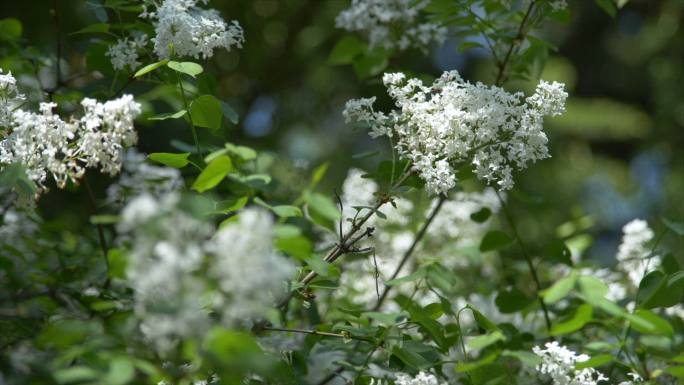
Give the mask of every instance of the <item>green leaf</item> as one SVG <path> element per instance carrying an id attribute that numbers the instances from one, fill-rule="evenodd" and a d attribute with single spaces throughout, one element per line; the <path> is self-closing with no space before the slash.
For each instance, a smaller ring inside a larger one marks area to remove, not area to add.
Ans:
<path id="1" fill-rule="evenodd" d="M 634 316 L 639 317 L 652 325 L 652 327 L 644 327 L 639 323 L 630 321 L 631 326 L 636 330 L 642 333 L 651 334 L 659 334 L 668 336 L 672 336 L 674 331 L 672 325 L 668 321 L 649 310 L 643 309 L 638 309 L 634 312 Z"/>
<path id="2" fill-rule="evenodd" d="M 147 65 L 140 69 L 134 74 L 134 78 L 137 78 L 157 69 L 158 68 L 167 64 L 168 63 L 168 59 L 163 59 L 165 60 L 158 61 L 158 62 Z"/>
<path id="3" fill-rule="evenodd" d="M 352 63 L 354 58 L 363 54 L 366 50 L 366 45 L 354 36 L 349 35 L 343 38 L 335 45 L 328 58 L 328 63 L 333 65 L 348 64 Z"/>
<path id="4" fill-rule="evenodd" d="M 581 329 L 587 323 L 592 320 L 593 308 L 590 304 L 582 304 L 577 309 L 572 317 L 565 321 L 553 325 L 550 334 L 553 336 L 557 336 L 571 333 Z"/>
<path id="5" fill-rule="evenodd" d="M 83 366 L 76 366 L 58 370 L 53 373 L 53 376 L 56 382 L 60 384 L 81 383 L 87 381 L 91 381 L 100 378 L 101 374 L 95 370 L 89 367 Z"/>
<path id="6" fill-rule="evenodd" d="M 15 40 L 21 37 L 23 32 L 23 28 L 22 24 L 18 19 L 12 18 L 6 18 L 1 20 L 0 21 L 0 38 L 8 40 Z"/>
<path id="7" fill-rule="evenodd" d="M 302 212 L 300 208 L 295 206 L 287 205 L 279 205 L 277 206 L 272 206 L 271 209 L 277 216 L 285 218 L 290 217 L 302 217 Z"/>
<path id="8" fill-rule="evenodd" d="M 193 100 L 190 105 L 190 112 L 194 126 L 209 128 L 211 132 L 216 133 L 220 132 L 223 114 L 220 102 L 218 99 L 211 95 L 201 95 Z"/>
<path id="9" fill-rule="evenodd" d="M 111 360 L 109 364 L 109 369 L 103 381 L 108 385 L 123 385 L 129 382 L 133 378 L 135 371 L 133 364 L 129 358 L 125 357 L 118 357 Z"/>
<path id="10" fill-rule="evenodd" d="M 414 368 L 419 370 L 422 369 L 427 368 L 432 366 L 432 363 L 429 361 L 410 346 L 405 347 L 395 346 L 392 350 L 392 354 L 398 358 L 407 365 Z"/>
<path id="11" fill-rule="evenodd" d="M 164 113 L 148 118 L 148 120 L 156 120 L 158 121 L 170 119 L 177 119 L 182 117 L 188 112 L 184 109 L 177 112 L 172 112 Z"/>
<path id="12" fill-rule="evenodd" d="M 301 235 L 294 235 L 296 236 L 278 237 L 277 236 L 274 244 L 275 248 L 283 252 L 301 260 L 306 261 L 312 258 L 313 248 L 312 242 L 307 238 Z"/>
<path id="13" fill-rule="evenodd" d="M 200 193 L 213 188 L 220 183 L 229 172 L 233 170 L 232 163 L 229 157 L 225 155 L 221 155 L 212 160 L 200 174 L 192 185 L 192 188 Z"/>
<path id="14" fill-rule="evenodd" d="M 490 217 L 492 213 L 490 209 L 486 207 L 483 207 L 483 208 L 476 212 L 471 214 L 470 217 L 472 220 L 478 223 L 484 223 Z"/>
<path id="15" fill-rule="evenodd" d="M 203 72 L 203 69 L 201 65 L 193 62 L 184 62 L 170 61 L 169 61 L 166 66 L 178 72 L 186 74 L 194 78 L 195 77 Z"/>
<path id="16" fill-rule="evenodd" d="M 493 332 L 488 334 L 478 336 L 473 338 L 468 341 L 466 345 L 467 345 L 469 349 L 475 350 L 479 350 L 491 345 L 499 341 L 502 341 L 506 339 L 502 332 L 498 331 Z"/>
<path id="17" fill-rule="evenodd" d="M 661 218 L 662 222 L 667 226 L 667 228 L 679 236 L 684 236 L 684 223 L 682 222 L 678 222 L 665 218 Z"/>
<path id="18" fill-rule="evenodd" d="M 108 250 L 107 256 L 109 268 L 108 271 L 109 276 L 113 278 L 125 279 L 126 275 L 126 270 L 128 262 L 126 254 L 119 249 L 112 248 Z"/>
<path id="19" fill-rule="evenodd" d="M 548 304 L 552 304 L 557 302 L 564 298 L 571 292 L 574 287 L 577 280 L 577 275 L 573 270 L 570 275 L 560 279 L 555 284 L 548 288 L 543 291 L 543 296 L 544 302 Z"/>
<path id="20" fill-rule="evenodd" d="M 571 253 L 569 249 L 565 243 L 561 240 L 553 240 L 550 244 L 546 246 L 545 251 L 548 255 L 551 260 L 555 261 L 571 266 L 572 264 L 571 257 Z"/>
<path id="21" fill-rule="evenodd" d="M 220 101 L 222 112 L 224 117 L 226 117 L 231 123 L 235 125 L 238 124 L 239 120 L 239 116 L 238 114 L 230 105 L 223 101 Z"/>
<path id="22" fill-rule="evenodd" d="M 495 303 L 500 312 L 505 314 L 514 313 L 527 307 L 533 300 L 533 299 L 526 296 L 523 292 L 516 288 L 513 287 L 507 290 L 500 290 L 496 296 Z"/>
<path id="23" fill-rule="evenodd" d="M 606 294 L 608 293 L 608 289 L 607 285 L 597 278 L 592 276 L 581 276 L 578 278 L 578 282 L 580 290 L 585 297 L 588 298 L 590 303 L 594 300 L 595 301 L 605 298 Z"/>
<path id="24" fill-rule="evenodd" d="M 502 356 L 507 356 L 516 358 L 522 363 L 529 368 L 534 368 L 541 363 L 541 358 L 535 354 L 531 352 L 527 351 L 513 351 L 505 350 L 502 352 Z"/>
<path id="25" fill-rule="evenodd" d="M 77 31 L 70 33 L 70 35 L 84 34 L 93 33 L 108 33 L 110 29 L 110 25 L 106 23 L 95 23 L 90 25 L 89 25 Z"/>
<path id="26" fill-rule="evenodd" d="M 306 200 L 308 212 L 314 222 L 330 229 L 334 231 L 337 222 L 341 219 L 341 215 L 337 207 L 333 202 L 332 199 L 319 193 L 312 193 L 307 195 Z"/>
<path id="27" fill-rule="evenodd" d="M 251 160 L 256 159 L 257 155 L 256 151 L 249 147 L 237 145 L 230 143 L 225 143 L 225 148 L 232 154 L 237 156 L 243 161 L 247 161 Z"/>
<path id="28" fill-rule="evenodd" d="M 665 371 L 673 376 L 682 379 L 684 379 L 684 365 L 680 365 L 682 366 L 671 366 L 666 368 Z"/>
<path id="29" fill-rule="evenodd" d="M 597 367 L 605 365 L 614 361 L 614 356 L 607 354 L 601 354 L 603 355 L 598 355 L 591 357 L 588 361 L 579 362 L 575 365 L 575 369 L 578 370 Z"/>
<path id="30" fill-rule="evenodd" d="M 479 311 L 476 307 L 471 304 L 467 304 L 466 307 L 472 311 L 474 319 L 480 327 L 491 332 L 500 331 L 499 327 L 490 320 Z"/>
<path id="31" fill-rule="evenodd" d="M 511 238 L 507 234 L 502 231 L 498 230 L 491 230 L 485 234 L 480 244 L 479 248 L 481 252 L 485 252 L 497 250 L 501 249 L 511 244 L 512 242 Z"/>
<path id="32" fill-rule="evenodd" d="M 186 166 L 189 162 L 188 158 L 190 153 L 186 152 L 184 153 L 152 153 L 148 155 L 148 159 L 161 164 L 174 168 L 181 168 Z"/>
<path id="33" fill-rule="evenodd" d="M 617 13 L 617 8 L 615 4 L 612 0 L 595 0 L 595 3 L 606 13 L 612 17 L 615 17 Z"/>
<path id="34" fill-rule="evenodd" d="M 19 163 L 14 163 L 0 167 L 0 187 L 13 190 L 22 198 L 30 200 L 34 198 L 37 191 L 37 187 L 34 181 L 27 176 L 25 167 Z"/>
<path id="35" fill-rule="evenodd" d="M 376 75 L 382 72 L 387 67 L 388 63 L 387 56 L 382 52 L 374 51 L 372 52 L 367 52 L 362 56 L 355 59 L 353 63 L 354 68 L 357 75 L 360 79 L 365 79 Z"/>
<path id="36" fill-rule="evenodd" d="M 416 308 L 410 310 L 411 321 L 416 322 L 424 332 L 426 332 L 435 342 L 441 348 L 446 348 L 446 341 L 444 333 L 443 326 L 438 322 L 434 319 L 429 317 L 425 309 L 416 307 Z"/>

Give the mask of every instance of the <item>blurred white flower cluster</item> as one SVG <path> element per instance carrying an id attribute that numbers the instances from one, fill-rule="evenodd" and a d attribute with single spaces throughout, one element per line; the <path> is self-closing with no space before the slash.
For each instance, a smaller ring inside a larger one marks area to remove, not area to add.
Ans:
<path id="1" fill-rule="evenodd" d="M 132 38 L 126 38 L 118 40 L 117 43 L 109 47 L 106 56 L 110 57 L 112 65 L 115 70 L 124 70 L 127 66 L 130 70 L 134 70 L 142 64 L 139 60 L 140 51 L 143 51 L 148 42 L 148 36 L 144 34 L 141 34 Z"/>
<path id="2" fill-rule="evenodd" d="M 215 306 L 221 310 L 224 322 L 234 325 L 238 325 L 250 317 L 265 315 L 273 306 L 275 299 L 274 294 L 283 293 L 286 289 L 285 282 L 295 273 L 295 268 L 291 261 L 273 249 L 273 219 L 270 213 L 263 209 L 249 208 L 240 213 L 236 220 L 222 226 L 213 238 L 206 246 L 207 251 L 212 255 L 210 273 L 217 281 L 223 295 Z"/>
<path id="3" fill-rule="evenodd" d="M 434 23 L 420 21 L 420 11 L 428 5 L 430 1 L 420 0 L 352 0 L 351 6 L 339 14 L 336 19 L 336 26 L 351 32 L 362 32 L 367 35 L 369 42 L 369 49 L 381 47 L 387 50 L 405 50 L 409 48 L 418 48 L 425 52 L 432 42 L 441 43 L 445 41 L 448 32 L 447 28 Z"/>
<path id="4" fill-rule="evenodd" d="M 0 142 L 0 164 L 20 163 L 26 167 L 28 177 L 36 182 L 44 190 L 48 174 L 52 175 L 59 187 L 63 188 L 69 180 L 76 182 L 81 178 L 87 168 L 99 168 L 101 172 L 113 175 L 119 172 L 121 165 L 121 154 L 123 149 L 136 143 L 137 137 L 133 122 L 141 111 L 141 106 L 129 95 L 125 95 L 120 98 L 102 103 L 85 97 L 81 103 L 85 113 L 82 118 L 65 121 L 53 113 L 56 103 L 40 103 L 39 113 L 22 109 L 15 109 L 8 118 L 7 131 Z"/>
<path id="5" fill-rule="evenodd" d="M 608 380 L 603 374 L 592 368 L 586 368 L 579 370 L 575 370 L 575 365 L 590 359 L 588 355 L 582 354 L 578 355 L 573 351 L 561 345 L 556 341 L 546 343 L 544 349 L 537 346 L 533 347 L 533 352 L 541 358 L 542 362 L 536 368 L 539 373 L 547 375 L 550 377 L 554 385 L 595 385 L 602 381 Z"/>
<path id="6" fill-rule="evenodd" d="M 11 121 L 12 110 L 15 106 L 17 104 L 25 99 L 23 95 L 19 93 L 16 83 L 16 80 L 10 72 L 6 73 L 0 68 L 0 133 L 2 132 L 2 128 L 7 127 Z"/>
<path id="7" fill-rule="evenodd" d="M 118 228 L 122 241 L 129 243 L 131 249 L 127 277 L 135 293 L 135 314 L 141 321 L 141 330 L 146 339 L 152 342 L 158 351 L 165 352 L 173 348 L 179 339 L 199 337 L 216 318 L 225 326 L 239 326 L 248 322 L 251 317 L 264 317 L 273 304 L 275 295 L 284 292 L 285 282 L 294 271 L 294 266 L 284 257 L 274 252 L 271 245 L 273 222 L 270 214 L 261 209 L 249 208 L 241 212 L 236 219 L 221 227 L 212 237 L 213 227 L 183 210 L 179 194 L 171 193 L 158 198 L 144 194 L 130 201 L 123 210 Z"/>
<path id="8" fill-rule="evenodd" d="M 215 9 L 204 9 L 200 7 L 200 3 L 206 5 L 207 0 L 146 0 L 144 6 L 144 12 L 139 16 L 153 21 L 156 36 L 152 39 L 154 46 L 154 52 L 161 58 L 168 58 L 172 56 L 201 58 L 209 58 L 213 56 L 213 51 L 218 48 L 224 48 L 228 50 L 234 47 L 241 48 L 244 41 L 244 33 L 237 21 L 226 22 Z"/>
<path id="9" fill-rule="evenodd" d="M 446 385 L 446 382 L 440 383 L 436 376 L 432 374 L 424 372 L 419 372 L 414 378 L 406 374 L 400 373 L 396 375 L 396 379 L 395 381 L 396 385 Z"/>
<path id="10" fill-rule="evenodd" d="M 429 206 L 424 210 L 416 211 L 413 202 L 404 198 L 394 198 L 394 205 L 388 204 L 380 208 L 385 218 L 373 216 L 366 224 L 375 228 L 373 237 L 357 246 L 364 248 L 372 247 L 372 252 L 359 259 L 347 259 L 343 267 L 345 271 L 340 278 L 340 288 L 333 294 L 340 298 L 348 298 L 357 305 L 373 306 L 377 300 L 378 292 L 384 290 L 384 282 L 389 280 L 398 267 L 403 255 L 413 243 L 415 229 L 410 226 L 415 215 L 423 214 L 417 217 L 423 220 L 431 213 L 437 203 L 437 199 L 432 200 Z M 460 248 L 477 245 L 483 236 L 491 227 L 491 219 L 479 224 L 469 216 L 485 208 L 496 214 L 500 208 L 500 203 L 494 191 L 489 188 L 482 192 L 456 192 L 446 201 L 428 229 L 424 238 L 414 251 L 412 261 L 436 261 L 448 268 L 467 267 L 470 263 L 467 257 L 455 252 Z M 376 182 L 369 178 L 363 178 L 364 172 L 358 169 L 350 169 L 342 187 L 343 219 L 353 219 L 357 210 L 353 207 L 372 207 L 377 199 L 375 195 L 379 188 Z M 337 241 L 330 233 L 318 248 L 322 248 Z M 411 264 L 405 264 L 399 276 L 408 275 L 412 270 Z M 343 233 L 352 225 L 349 221 L 343 220 Z M 426 304 L 435 299 L 426 292 L 424 299 Z M 412 290 L 411 285 L 401 285 L 398 290 Z"/>
<path id="11" fill-rule="evenodd" d="M 526 98 L 520 92 L 512 94 L 499 87 L 464 81 L 456 71 L 447 71 L 430 86 L 424 86 L 421 80 L 415 78 L 407 79 L 403 73 L 388 73 L 384 75 L 383 81 L 398 108 L 387 114 L 372 110 L 373 99 L 350 100 L 347 104 L 343 113 L 347 122 L 362 122 L 370 125 L 370 136 L 375 137 L 386 135 L 394 138 L 395 148 L 401 157 L 411 161 L 414 169 L 425 182 L 427 191 L 432 194 L 445 194 L 456 186 L 456 168 L 465 164 L 471 164 L 478 178 L 505 191 L 513 187 L 513 170 L 526 168 L 528 163 L 549 157 L 547 146 L 548 139 L 543 130 L 543 116 L 556 116 L 562 114 L 567 96 L 562 83 L 541 81 L 533 95 Z"/>
<path id="12" fill-rule="evenodd" d="M 639 219 L 635 219 L 627 223 L 623 228 L 623 237 L 616 256 L 618 263 L 617 267 L 627 275 L 634 288 L 638 288 L 641 281 L 645 274 L 659 266 L 661 261 L 659 256 L 651 254 L 647 244 L 653 239 L 654 234 L 646 221 Z"/>
<path id="13" fill-rule="evenodd" d="M 148 163 L 144 154 L 140 153 L 134 148 L 130 148 L 126 152 L 123 157 L 121 173 L 118 181 L 110 185 L 107 190 L 107 199 L 110 203 L 123 204 L 126 198 L 137 196 L 147 193 L 155 197 L 160 197 L 175 191 L 179 191 L 183 185 L 183 181 L 180 171 L 174 168 L 159 166 Z"/>

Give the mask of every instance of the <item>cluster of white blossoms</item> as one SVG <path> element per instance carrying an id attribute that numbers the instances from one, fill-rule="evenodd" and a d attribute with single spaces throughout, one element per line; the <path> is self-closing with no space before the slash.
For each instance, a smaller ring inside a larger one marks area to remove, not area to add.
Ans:
<path id="1" fill-rule="evenodd" d="M 387 204 L 379 210 L 384 214 L 384 218 L 373 216 L 366 224 L 375 228 L 372 238 L 364 241 L 357 246 L 363 249 L 372 248 L 372 252 L 356 259 L 348 259 L 343 266 L 344 272 L 340 278 L 340 288 L 334 292 L 335 298 L 346 298 L 358 305 L 373 306 L 377 300 L 378 292 L 384 290 L 384 282 L 390 279 L 397 268 L 405 252 L 409 249 L 415 238 L 414 230 L 410 226 L 416 214 L 421 214 L 423 219 L 430 215 L 437 203 L 435 198 L 426 209 L 416 212 L 413 202 L 404 198 L 394 198 L 394 205 Z M 472 262 L 459 249 L 479 244 L 482 237 L 491 227 L 491 219 L 478 224 L 469 217 L 486 207 L 494 214 L 500 210 L 500 203 L 496 194 L 490 187 L 481 192 L 459 192 L 451 194 L 450 198 L 446 201 L 428 229 L 424 238 L 414 251 L 412 260 L 424 262 L 436 261 L 448 268 L 468 267 Z M 342 186 L 341 200 L 343 205 L 342 215 L 344 219 L 353 218 L 356 214 L 356 207 L 373 207 L 377 201 L 378 184 L 371 179 L 363 177 L 364 171 L 351 168 Z M 336 241 L 336 236 L 329 234 L 317 248 L 323 249 Z M 412 270 L 410 264 L 405 264 L 399 276 L 408 275 Z M 420 298 L 426 304 L 434 299 L 429 292 Z M 409 295 L 414 288 L 409 285 L 401 285 L 398 290 L 406 290 Z M 346 219 L 343 223 L 343 233 L 352 225 Z M 369 209 L 362 209 L 362 215 Z"/>
<path id="2" fill-rule="evenodd" d="M 148 163 L 144 154 L 140 153 L 134 148 L 130 148 L 123 156 L 121 173 L 118 181 L 110 185 L 107 190 L 107 199 L 110 203 L 121 204 L 129 197 L 139 196 L 146 193 L 156 197 L 160 197 L 175 191 L 179 191 L 183 186 L 183 181 L 180 171 L 174 168 L 159 166 Z"/>
<path id="3" fill-rule="evenodd" d="M 421 371 L 414 377 L 401 373 L 397 374 L 395 382 L 396 385 L 446 385 L 446 382 L 440 382 L 435 375 Z"/>
<path id="4" fill-rule="evenodd" d="M 3 128 L 7 127 L 11 121 L 12 110 L 18 102 L 24 101 L 24 96 L 19 93 L 16 83 L 16 80 L 10 72 L 6 73 L 0 68 L 0 134 Z"/>
<path id="5" fill-rule="evenodd" d="M 294 273 L 296 269 L 292 262 L 273 249 L 273 219 L 270 213 L 260 208 L 248 208 L 240 213 L 236 220 L 223 225 L 206 247 L 208 252 L 212 254 L 210 274 L 216 279 L 223 295 L 215 306 L 222 311 L 223 321 L 233 325 L 238 325 L 250 317 L 261 316 L 271 309 L 277 295 L 286 291 L 286 282 Z"/>
<path id="6" fill-rule="evenodd" d="M 273 222 L 269 213 L 262 209 L 250 208 L 243 210 L 235 220 L 223 226 L 214 234 L 213 226 L 195 217 L 182 209 L 179 193 L 171 193 L 160 197 L 144 194 L 130 201 L 122 211 L 118 229 L 121 235 L 121 241 L 130 244 L 130 260 L 127 273 L 128 280 L 135 293 L 134 312 L 141 321 L 140 328 L 145 338 L 153 343 L 158 352 L 166 352 L 174 347 L 179 339 L 199 337 L 217 317 L 224 326 L 239 326 L 253 317 L 263 317 L 274 303 L 274 296 L 285 291 L 285 282 L 295 270 L 288 260 L 272 250 Z"/>
<path id="7" fill-rule="evenodd" d="M 456 71 L 447 71 L 428 88 L 418 78 L 407 79 L 403 73 L 386 73 L 383 78 L 384 83 L 398 108 L 387 114 L 373 110 L 374 98 L 348 101 L 343 114 L 347 122 L 354 121 L 369 124 L 371 137 L 388 136 L 394 138 L 395 148 L 401 157 L 412 162 L 413 168 L 426 183 L 426 190 L 432 194 L 444 194 L 455 187 L 457 168 L 467 164 L 472 166 L 478 178 L 503 190 L 509 190 L 513 185 L 512 170 L 526 168 L 528 163 L 549 157 L 547 145 L 548 139 L 543 130 L 543 117 L 563 114 L 567 94 L 562 83 L 540 81 L 533 96 L 525 98 L 521 92 L 512 94 L 499 87 L 464 81 Z"/>
<path id="8" fill-rule="evenodd" d="M 134 70 L 141 65 L 139 58 L 140 52 L 144 49 L 148 42 L 148 36 L 144 34 L 141 34 L 135 37 L 129 38 L 119 39 L 116 44 L 109 47 L 106 56 L 110 57 L 112 65 L 115 70 L 124 70 L 127 66 L 130 70 Z"/>
<path id="9" fill-rule="evenodd" d="M 9 118 L 8 130 L 0 142 L 0 162 L 5 164 L 20 163 L 26 167 L 28 177 L 44 189 L 47 176 L 51 174 L 59 187 L 63 188 L 69 180 L 76 182 L 81 178 L 87 168 L 99 168 L 101 172 L 111 175 L 118 173 L 121 166 L 121 154 L 124 148 L 136 144 L 137 134 L 134 128 L 134 119 L 141 113 L 141 106 L 128 94 L 117 99 L 101 103 L 93 99 L 85 98 L 81 103 L 85 114 L 79 119 L 63 120 L 52 111 L 57 105 L 53 103 L 40 103 L 39 113 L 22 109 L 15 109 Z"/>
<path id="10" fill-rule="evenodd" d="M 595 385 L 602 381 L 608 380 L 603 374 L 592 368 L 586 368 L 579 370 L 575 370 L 575 365 L 590 359 L 588 355 L 582 354 L 578 354 L 564 346 L 561 345 L 556 341 L 546 343 L 544 349 L 537 346 L 533 347 L 533 352 L 543 360 L 536 368 L 539 373 L 547 375 L 550 377 L 554 385 Z"/>
<path id="11" fill-rule="evenodd" d="M 152 40 L 154 44 L 154 52 L 161 58 L 168 58 L 172 56 L 203 58 L 209 58 L 213 56 L 213 51 L 218 48 L 224 48 L 228 50 L 234 47 L 241 48 L 244 41 L 244 34 L 243 30 L 237 21 L 226 22 L 215 9 L 202 9 L 198 3 L 206 4 L 208 0 L 146 0 L 144 10 L 140 17 L 152 19 L 155 29 L 155 36 Z"/>
<path id="12" fill-rule="evenodd" d="M 653 238 L 654 234 L 646 221 L 639 219 L 635 219 L 623 226 L 623 237 L 616 256 L 618 263 L 618 269 L 626 273 L 630 281 L 634 288 L 638 288 L 639 284 L 646 273 L 656 268 L 660 265 L 660 257 L 656 255 L 651 255 L 650 251 L 647 245 Z"/>
<path id="13" fill-rule="evenodd" d="M 368 36 L 369 48 L 381 47 L 387 50 L 405 50 L 409 48 L 418 48 L 425 51 L 432 42 L 441 43 L 445 41 L 448 31 L 446 27 L 433 23 L 420 21 L 420 11 L 428 5 L 430 1 L 424 0 L 352 0 L 351 6 L 339 14 L 336 19 L 336 26 L 351 32 L 362 32 Z"/>
<path id="14" fill-rule="evenodd" d="M 201 276 L 204 258 L 203 241 L 212 235 L 212 227 L 178 208 L 180 197 L 177 193 L 158 198 L 145 194 L 131 200 L 122 211 L 118 231 L 125 236 L 129 236 L 131 244 L 127 274 L 128 280 L 135 293 L 134 312 L 141 321 L 140 328 L 145 338 L 152 343 L 159 352 L 170 351 L 176 344 L 178 339 L 194 337 L 209 326 L 209 299 L 207 295 L 207 284 Z"/>

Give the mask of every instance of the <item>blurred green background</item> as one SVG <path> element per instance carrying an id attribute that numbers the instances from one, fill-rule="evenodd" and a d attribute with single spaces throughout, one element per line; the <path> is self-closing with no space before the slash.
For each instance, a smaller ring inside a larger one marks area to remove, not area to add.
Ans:
<path id="1" fill-rule="evenodd" d="M 523 236 L 530 244 L 542 244 L 552 236 L 566 239 L 573 249 L 608 262 L 616 251 L 622 225 L 636 217 L 647 219 L 657 231 L 662 228 L 661 217 L 684 221 L 684 27 L 684 0 L 632 0 L 612 19 L 591 1 L 569 1 L 572 18 L 567 24 L 549 23 L 541 33 L 555 45 L 541 78 L 566 82 L 570 96 L 566 114 L 547 123 L 552 157 L 518 174 L 516 189 L 508 196 Z M 366 133 L 345 125 L 340 111 L 349 98 L 377 96 L 381 107 L 392 107 L 378 76 L 359 80 L 351 65 L 334 66 L 327 62 L 332 48 L 347 32 L 334 28 L 334 17 L 350 3 L 342 0 L 211 0 L 210 6 L 220 10 L 225 19 L 238 20 L 245 30 L 246 47 L 231 52 L 219 51 L 205 67 L 205 78 L 200 78 L 199 87 L 211 87 L 207 76 L 215 77 L 218 95 L 238 110 L 241 119 L 236 126 L 225 121 L 225 130 L 215 136 L 205 131 L 200 133 L 202 142 L 219 144 L 225 141 L 247 145 L 272 153 L 272 161 L 264 166 L 274 177 L 270 192 L 274 200 L 293 201 L 306 183 L 312 168 L 329 161 L 331 167 L 320 189 L 327 194 L 340 187 L 349 166 L 373 169 L 382 156 L 355 160 L 351 155 L 375 150 L 388 151 L 387 142 L 370 139 Z M 97 1 L 58 0 L 65 77 L 98 68 L 108 79 L 103 41 L 112 41 L 112 37 L 72 33 L 104 19 Z M 458 69 L 467 80 L 492 82 L 493 68 L 485 50 L 458 51 L 459 39 L 451 39 L 425 56 L 420 51 L 407 51 L 391 60 L 387 71 L 402 70 L 435 76 L 446 70 Z M 35 52 L 56 52 L 56 35 L 50 1 L 3 1 L 0 18 L 14 17 L 22 22 L 26 57 Z M 42 215 L 72 229 L 86 228 L 89 212 L 82 190 L 63 191 L 53 190 L 39 202 Z M 140 123 L 141 151 L 173 151 L 172 138 L 191 143 L 190 130 L 182 120 L 169 120 L 153 124 Z M 96 95 L 109 87 L 109 80 L 89 76 L 72 80 L 70 91 L 62 90 L 58 96 L 62 100 L 77 100 L 83 95 Z M 23 58 L 13 55 L 0 55 L 0 67 L 21 72 Z M 148 84 L 133 83 L 127 90 L 145 100 L 158 90 Z M 111 180 L 93 173 L 89 176 L 100 198 Z M 146 105 L 157 113 L 168 112 L 177 100 L 169 99 L 167 104 L 156 101 Z M 510 89 L 532 90 L 535 83 L 514 81 L 505 86 Z M 682 259 L 681 237 L 665 239 Z M 122 21 L 135 21 L 134 14 L 121 15 Z M 28 84 L 30 76 L 25 74 L 20 81 Z"/>

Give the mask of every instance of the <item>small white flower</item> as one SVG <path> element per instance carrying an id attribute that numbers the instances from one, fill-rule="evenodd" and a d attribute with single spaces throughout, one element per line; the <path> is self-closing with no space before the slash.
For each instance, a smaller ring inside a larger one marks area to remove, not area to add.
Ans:
<path id="1" fill-rule="evenodd" d="M 422 0 L 418 1 L 412 0 L 352 0 L 351 6 L 339 14 L 336 19 L 336 26 L 351 32 L 362 32 L 368 36 L 370 50 L 379 47 L 389 50 L 404 50 L 414 47 L 426 51 L 432 42 L 441 43 L 446 40 L 447 28 L 437 24 L 428 22 L 422 22 L 419 17 L 420 11 L 428 5 L 429 1 Z"/>
<path id="2" fill-rule="evenodd" d="M 440 382 L 437 377 L 432 374 L 423 372 L 419 372 L 414 378 L 406 374 L 400 373 L 396 375 L 396 379 L 395 381 L 396 385 L 446 385 L 446 382 Z"/>
<path id="3" fill-rule="evenodd" d="M 656 268 L 660 265 L 660 257 L 656 255 L 651 257 L 647 244 L 654 238 L 654 233 L 649 227 L 646 221 L 639 219 L 635 219 L 627 223 L 623 228 L 623 237 L 616 256 L 618 263 L 617 268 L 627 274 L 633 288 L 638 288 L 639 284 L 646 273 Z"/>
<path id="4" fill-rule="evenodd" d="M 499 87 L 464 81 L 456 71 L 446 72 L 429 87 L 417 79 L 408 79 L 402 74 L 385 74 L 383 79 L 389 95 L 395 100 L 396 109 L 387 114 L 373 110 L 373 98 L 348 101 L 344 112 L 345 120 L 360 122 L 370 126 L 370 136 L 375 137 L 385 135 L 395 137 L 395 149 L 403 159 L 411 161 L 413 168 L 426 183 L 426 190 L 433 195 L 445 194 L 456 186 L 456 168 L 470 162 L 479 179 L 497 186 L 501 190 L 507 190 L 513 187 L 513 171 L 523 169 L 530 163 L 549 157 L 547 145 L 548 139 L 543 130 L 543 119 L 545 115 L 557 115 L 562 113 L 567 95 L 560 83 L 541 82 L 532 96 L 524 98 L 522 93 L 511 94 Z"/>
<path id="5" fill-rule="evenodd" d="M 220 48 L 230 50 L 234 47 L 241 48 L 244 41 L 244 31 L 236 20 L 228 23 L 220 16 L 219 12 L 213 9 L 203 9 L 198 6 L 199 2 L 206 4 L 204 0 L 163 0 L 162 2 L 150 1 L 144 11 L 140 16 L 154 20 L 156 36 L 152 39 L 154 43 L 154 51 L 161 58 L 167 58 L 171 56 L 170 47 L 173 47 L 173 55 L 182 57 L 187 56 L 198 58 L 211 58 L 215 49 Z M 155 7 L 154 11 L 150 11 L 150 6 Z"/>
<path id="6" fill-rule="evenodd" d="M 545 350 L 537 346 L 533 347 L 533 352 L 542 359 L 542 363 L 537 366 L 537 371 L 542 374 L 548 375 L 552 380 L 554 385 L 595 385 L 608 379 L 599 372 L 592 368 L 587 368 L 579 370 L 575 370 L 575 365 L 590 359 L 588 355 L 582 354 L 578 354 L 564 346 L 561 345 L 556 341 L 545 343 Z"/>
<path id="7" fill-rule="evenodd" d="M 132 39 L 126 38 L 118 40 L 116 44 L 110 46 L 105 55 L 111 58 L 112 65 L 115 70 L 124 70 L 127 66 L 130 70 L 134 70 L 142 64 L 138 59 L 140 51 L 147 45 L 148 39 L 147 35 L 141 34 Z"/>

